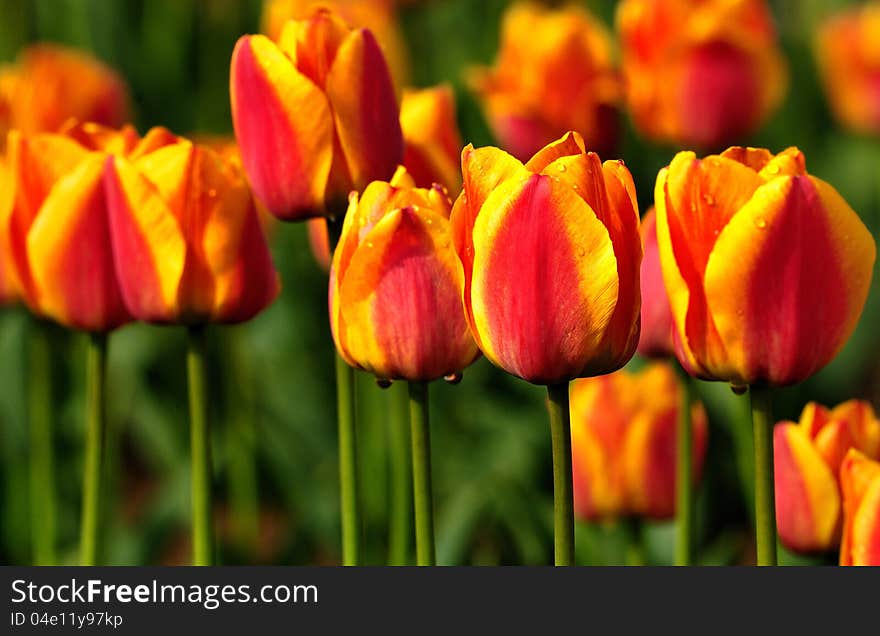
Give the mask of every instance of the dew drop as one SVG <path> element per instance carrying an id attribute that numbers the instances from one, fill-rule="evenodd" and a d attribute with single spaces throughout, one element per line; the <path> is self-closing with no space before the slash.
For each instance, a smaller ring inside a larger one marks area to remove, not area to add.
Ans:
<path id="1" fill-rule="evenodd" d="M 716 204 L 716 200 L 715 199 L 712 195 L 708 193 L 703 193 L 702 197 L 705 203 L 710 206 L 714 206 Z"/>
<path id="2" fill-rule="evenodd" d="M 585 247 L 581 246 L 580 245 L 577 249 L 577 253 L 579 257 L 583 257 L 582 258 L 586 256 L 586 251 Z"/>
<path id="3" fill-rule="evenodd" d="M 565 172 L 567 169 L 565 165 L 564 164 L 560 164 L 558 167 L 559 172 Z"/>
<path id="4" fill-rule="evenodd" d="M 460 383 L 463 377 L 463 372 L 457 372 L 444 376 L 444 381 L 452 385 L 456 385 L 456 384 Z"/>
<path id="5" fill-rule="evenodd" d="M 209 189 L 207 194 L 208 194 L 209 197 L 213 198 L 217 196 L 217 192 L 215 189 L 211 188 L 212 189 Z"/>
<path id="6" fill-rule="evenodd" d="M 731 383 L 730 387 L 732 391 L 735 395 L 742 395 L 746 393 L 748 389 L 748 385 L 743 385 Z"/>
<path id="7" fill-rule="evenodd" d="M 759 229 L 765 229 L 767 226 L 767 221 L 763 218 L 759 218 L 755 219 L 755 226 Z"/>
<path id="8" fill-rule="evenodd" d="M 373 242 L 369 241 L 366 242 L 366 247 L 369 248 L 373 248 L 374 246 Z"/>
<path id="9" fill-rule="evenodd" d="M 381 389 L 387 389 L 392 385 L 392 381 L 386 378 L 376 378 L 376 382 L 377 386 Z"/>

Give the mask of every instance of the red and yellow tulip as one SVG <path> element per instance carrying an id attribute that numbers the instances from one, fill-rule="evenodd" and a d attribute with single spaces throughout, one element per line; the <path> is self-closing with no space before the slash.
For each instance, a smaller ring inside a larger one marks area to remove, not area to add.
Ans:
<path id="1" fill-rule="evenodd" d="M 880 566 L 880 462 L 873 460 L 853 448 L 842 462 L 840 474 L 843 496 L 843 534 L 840 555 L 840 565 L 867 566 Z"/>
<path id="2" fill-rule="evenodd" d="M 448 218 L 452 204 L 441 188 L 417 189 L 411 177 L 401 167 L 389 182 L 372 182 L 360 196 L 353 192 L 331 271 L 329 302 L 333 337 L 340 355 L 351 365 L 366 370 L 381 379 L 403 379 L 411 381 L 428 381 L 459 372 L 476 358 L 478 353 L 464 316 L 460 298 L 465 277 L 452 245 Z"/>
<path id="3" fill-rule="evenodd" d="M 4 222 L 16 288 L 31 311 L 69 327 L 91 331 L 106 331 L 132 320 L 122 298 L 114 264 L 103 182 L 104 165 L 109 153 L 137 155 L 169 141 L 168 133 L 156 128 L 141 140 L 131 127 L 115 130 L 92 124 L 72 124 L 59 133 L 23 134 L 17 131 L 10 132 L 7 150 L 11 192 L 2 199 L 5 210 L 0 210 L 0 217 Z"/>
<path id="4" fill-rule="evenodd" d="M 105 176 L 111 235 L 114 246 L 116 269 L 125 305 L 135 318 L 149 322 L 195 324 L 210 322 L 233 323 L 248 320 L 270 304 L 279 292 L 279 283 L 250 191 L 235 157 L 225 157 L 182 138 L 175 138 L 173 142 L 129 157 L 116 156 L 106 162 Z"/>
<path id="5" fill-rule="evenodd" d="M 817 38 L 817 56 L 827 96 L 835 115 L 843 124 L 857 131 L 880 134 L 880 52 L 876 46 L 880 36 L 880 2 L 874 1 L 850 8 L 832 17 L 820 27 Z"/>
<path id="6" fill-rule="evenodd" d="M 467 146 L 461 155 L 465 189 L 456 201 L 452 214 L 453 241 L 464 268 L 465 285 L 463 297 L 467 318 L 478 345 L 490 361 L 517 376 L 537 384 L 553 384 L 578 377 L 604 374 L 622 367 L 633 354 L 639 337 L 639 266 L 642 254 L 637 206 L 632 176 L 620 160 L 602 162 L 595 153 L 586 151 L 580 134 L 570 133 L 541 150 L 524 165 L 498 148 Z"/>
<path id="7" fill-rule="evenodd" d="M 452 89 L 448 84 L 425 89 L 412 89 L 404 91 L 401 107 L 400 118 L 405 147 L 403 164 L 418 186 L 429 187 L 434 183 L 442 185 L 451 193 L 457 194 L 461 187 L 460 156 L 463 145 L 456 120 L 455 99 Z"/>
<path id="8" fill-rule="evenodd" d="M 760 126 L 779 104 L 785 92 L 787 81 L 786 66 L 779 49 L 772 14 L 764 0 L 625 0 L 618 5 L 617 23 L 620 36 L 627 103 L 636 127 L 647 137 L 659 141 L 713 148 L 737 141 Z"/>
<path id="9" fill-rule="evenodd" d="M 470 78 L 471 85 L 482 100 L 487 118 L 501 146 L 523 161 L 554 139 L 571 130 L 581 133 L 590 147 L 601 153 L 613 152 L 618 137 L 618 106 L 621 90 L 619 77 L 612 64 L 612 46 L 610 34 L 598 20 L 581 8 L 571 6 L 560 9 L 549 9 L 530 2 L 518 2 L 508 9 L 503 19 L 500 50 L 493 68 L 474 70 Z"/>
<path id="10" fill-rule="evenodd" d="M 640 279 L 641 295 L 641 332 L 637 350 L 640 355 L 648 357 L 670 357 L 674 354 L 673 341 L 673 319 L 669 300 L 662 277 L 656 229 L 656 210 L 652 207 L 641 220 L 640 229 L 644 254 L 642 262 Z"/>
<path id="11" fill-rule="evenodd" d="M 0 156 L 0 306 L 11 304 L 17 300 L 18 293 L 14 271 L 14 266 L 11 256 L 9 241 L 9 220 L 7 216 L 12 210 L 9 199 L 13 191 L 10 172 L 7 168 L 5 158 Z"/>
<path id="12" fill-rule="evenodd" d="M 390 178 L 404 155 L 397 102 L 387 65 L 371 31 L 351 28 L 335 13 L 319 8 L 308 19 L 287 21 L 276 43 L 263 35 L 247 35 L 239 40 L 232 55 L 230 83 L 233 122 L 244 166 L 257 198 L 274 215 L 288 221 L 338 213 L 350 191 L 361 189 L 372 180 Z"/>
<path id="13" fill-rule="evenodd" d="M 841 517 L 841 497 L 838 479 L 843 461 L 850 449 L 856 449 L 873 458 L 880 456 L 880 424 L 870 404 L 859 400 L 850 400 L 831 410 L 812 402 L 804 408 L 799 423 L 785 422 L 777 424 L 774 431 L 774 454 L 777 528 L 782 542 L 790 549 L 800 552 L 832 550 L 840 539 Z"/>
<path id="14" fill-rule="evenodd" d="M 870 285 L 876 250 L 873 238 L 855 212 L 831 185 L 807 173 L 803 153 L 792 147 L 775 156 L 765 149 L 735 147 L 699 160 L 693 152 L 680 152 L 658 175 L 655 192 L 658 243 L 663 274 L 674 316 L 676 353 L 683 366 L 696 377 L 727 381 L 737 385 L 757 384 L 779 386 L 796 383 L 814 374 L 833 358 L 851 335 L 862 311 Z"/>
<path id="15" fill-rule="evenodd" d="M 681 401 L 682 388 L 671 364 L 657 361 L 636 372 L 624 370 L 606 376 L 576 380 L 571 387 L 572 458 L 575 514 L 581 519 L 588 520 L 634 515 L 659 519 L 670 518 L 675 511 L 676 451 L 676 424 Z M 692 405 L 694 484 L 700 480 L 707 442 L 707 421 L 705 411 L 699 402 Z"/>
<path id="16" fill-rule="evenodd" d="M 126 84 L 114 71 L 96 59 L 82 52 L 53 44 L 36 44 L 22 50 L 16 63 L 0 68 L 0 146 L 5 143 L 7 131 L 15 129 L 27 134 L 42 132 L 57 132 L 70 119 L 93 122 L 111 127 L 121 126 L 127 120 L 129 99 Z"/>

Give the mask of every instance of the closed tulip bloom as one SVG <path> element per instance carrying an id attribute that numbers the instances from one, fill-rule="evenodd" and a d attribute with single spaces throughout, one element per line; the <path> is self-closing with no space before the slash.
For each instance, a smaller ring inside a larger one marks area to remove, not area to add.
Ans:
<path id="1" fill-rule="evenodd" d="M 673 341 L 673 319 L 670 304 L 663 280 L 656 234 L 656 212 L 653 206 L 641 220 L 640 231 L 644 253 L 641 268 L 640 284 L 641 290 L 641 333 L 637 350 L 640 355 L 648 357 L 670 357 L 674 354 Z"/>
<path id="2" fill-rule="evenodd" d="M 850 449 L 856 449 L 874 458 L 880 456 L 880 422 L 869 404 L 859 400 L 850 400 L 831 410 L 812 402 L 804 408 L 799 423 L 782 422 L 774 428 L 774 455 L 777 528 L 781 540 L 789 549 L 800 552 L 826 551 L 836 547 L 840 538 L 841 520 L 841 494 L 838 479 L 843 461 Z"/>
<path id="3" fill-rule="evenodd" d="M 880 2 L 870 2 L 846 10 L 832 17 L 820 27 L 817 38 L 817 55 L 826 94 L 835 115 L 843 124 L 857 131 L 878 134 L 880 130 L 880 56 L 877 51 L 877 43 L 880 38 Z"/>
<path id="4" fill-rule="evenodd" d="M 452 246 L 448 219 L 452 203 L 439 188 L 417 189 L 411 177 L 401 167 L 389 182 L 372 182 L 360 196 L 352 193 L 339 244 L 334 253 L 330 279 L 329 301 L 332 333 L 338 352 L 349 364 L 374 374 L 378 379 L 428 381 L 459 372 L 474 361 L 478 352 L 468 329 L 461 303 L 461 292 L 464 282 L 462 269 Z"/>
<path id="5" fill-rule="evenodd" d="M 91 124 L 69 126 L 60 133 L 25 135 L 13 130 L 9 136 L 8 151 L 11 191 L 2 200 L 6 209 L 0 211 L 8 236 L 9 253 L 13 265 L 16 288 L 32 311 L 68 327 L 91 331 L 108 331 L 132 319 L 123 302 L 115 269 L 102 178 L 104 163 L 109 153 L 140 153 L 153 145 L 167 142 L 164 132 L 157 130 L 140 139 L 134 129 L 127 127 L 118 131 Z"/>
<path id="6" fill-rule="evenodd" d="M 555 384 L 578 377 L 604 374 L 622 367 L 634 353 L 639 337 L 639 267 L 642 255 L 637 206 L 632 176 L 620 160 L 601 162 L 597 154 L 585 151 L 583 139 L 576 133 L 570 133 L 536 153 L 525 165 L 497 148 L 467 146 L 461 155 L 465 189 L 457 200 L 452 213 L 453 240 L 465 271 L 464 303 L 469 324 L 480 349 L 494 363 L 510 373 L 536 384 Z"/>
<path id="7" fill-rule="evenodd" d="M 27 134 L 42 132 L 58 132 L 69 118 L 93 122 L 111 127 L 121 126 L 128 117 L 128 90 L 122 79 L 111 69 L 96 59 L 82 52 L 53 44 L 36 44 L 22 50 L 16 63 L 0 68 L 0 145 L 5 142 L 6 130 L 15 129 Z"/>
<path id="8" fill-rule="evenodd" d="M 274 215 L 287 221 L 336 214 L 351 190 L 361 190 L 370 181 L 390 178 L 404 155 L 397 102 L 387 65 L 373 35 L 365 29 L 351 29 L 335 14 L 322 8 L 303 21 L 288 20 L 276 43 L 263 35 L 250 35 L 240 38 L 233 52 L 230 79 L 233 122 L 245 170 L 258 199 Z"/>
<path id="9" fill-rule="evenodd" d="M 796 383 L 814 374 L 834 357 L 850 336 L 861 314 L 870 285 L 876 250 L 873 238 L 860 219 L 831 185 L 807 173 L 803 155 L 793 147 L 775 156 L 763 149 L 735 147 L 700 160 L 691 152 L 681 152 L 658 175 L 655 192 L 660 259 L 675 323 L 676 354 L 684 367 L 696 377 L 727 381 L 737 385 L 781 386 Z"/>
<path id="10" fill-rule="evenodd" d="M 636 127 L 646 136 L 657 141 L 714 148 L 736 141 L 758 128 L 776 108 L 784 94 L 787 82 L 786 66 L 779 49 L 772 15 L 765 0 L 625 0 L 618 5 L 617 22 L 620 37 L 627 104 Z"/>
<path id="11" fill-rule="evenodd" d="M 571 387 L 572 457 L 575 513 L 579 518 L 590 521 L 606 518 L 632 515 L 663 519 L 673 516 L 675 511 L 676 449 L 676 425 L 682 389 L 674 370 L 667 362 L 653 362 L 637 372 L 624 370 L 606 376 L 576 380 Z M 700 403 L 694 403 L 692 408 L 694 484 L 698 483 L 701 476 L 707 441 L 707 423 L 705 411 Z"/>
<path id="12" fill-rule="evenodd" d="M 135 318 L 149 322 L 187 324 L 243 322 L 255 316 L 273 301 L 279 290 L 279 282 L 247 183 L 234 158 L 225 158 L 206 147 L 179 138 L 172 143 L 135 157 L 116 156 L 106 161 L 104 172 L 116 269 L 126 307 Z"/>
<path id="13" fill-rule="evenodd" d="M 880 462 L 873 460 L 853 448 L 847 455 L 842 463 L 840 475 L 843 494 L 844 524 L 840 556 L 840 565 L 864 566 L 880 566 Z"/>
<path id="14" fill-rule="evenodd" d="M 507 11 L 502 22 L 500 48 L 494 67 L 486 69 L 475 69 L 470 78 L 470 83 L 482 101 L 488 121 L 501 146 L 519 159 L 525 161 L 545 145 L 570 130 L 580 133 L 587 141 L 588 146 L 601 153 L 613 152 L 618 136 L 618 106 L 621 90 L 619 76 L 612 64 L 612 46 L 610 34 L 602 24 L 584 9 L 572 6 L 560 9 L 549 9 L 530 2 L 517 2 Z"/>
<path id="15" fill-rule="evenodd" d="M 452 88 L 446 84 L 430 88 L 406 90 L 403 95 L 400 117 L 405 149 L 403 165 L 419 187 L 430 187 L 434 184 L 440 184 L 452 193 L 457 193 L 461 187 L 460 156 L 463 145 L 456 120 L 455 100 Z"/>

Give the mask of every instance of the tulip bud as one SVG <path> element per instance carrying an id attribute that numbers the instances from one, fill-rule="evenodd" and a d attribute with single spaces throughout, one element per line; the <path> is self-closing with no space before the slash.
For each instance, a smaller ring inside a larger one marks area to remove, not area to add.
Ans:
<path id="1" fill-rule="evenodd" d="M 331 214 L 351 190 L 359 190 L 372 180 L 390 178 L 404 154 L 396 99 L 386 63 L 372 33 L 363 29 L 352 30 L 334 13 L 320 8 L 304 21 L 288 21 L 276 43 L 262 35 L 244 36 L 237 43 L 232 57 L 230 83 L 233 121 L 243 163 L 257 198 L 273 215 L 289 221 Z"/>
<path id="2" fill-rule="evenodd" d="M 646 357 L 670 357 L 674 354 L 673 343 L 673 320 L 669 300 L 662 276 L 656 230 L 656 210 L 652 207 L 641 220 L 640 229 L 644 255 L 642 262 L 640 278 L 641 296 L 641 333 L 637 352 Z"/>
<path id="3" fill-rule="evenodd" d="M 110 152 L 135 153 L 146 144 L 161 141 L 155 136 L 140 140 L 132 127 L 114 131 L 91 123 L 65 127 L 61 132 L 26 135 L 14 130 L 9 134 L 8 153 L 11 191 L 3 198 L 0 213 L 8 239 L 9 254 L 15 281 L 14 285 L 31 311 L 72 328 L 93 331 L 108 331 L 132 319 L 123 303 L 113 262 L 102 177 L 104 161 Z"/>
<path id="4" fill-rule="evenodd" d="M 465 148 L 462 154 L 464 189 L 452 211 L 453 240 L 465 272 L 464 302 L 468 320 L 478 345 L 490 361 L 517 376 L 537 384 L 552 384 L 579 377 L 608 373 L 623 366 L 633 354 L 639 337 L 639 266 L 642 252 L 638 231 L 638 213 L 632 177 L 621 161 L 601 161 L 596 153 L 587 152 L 578 133 L 571 133 L 541 150 L 525 165 L 495 147 Z"/>
<path id="5" fill-rule="evenodd" d="M 777 526 L 780 538 L 789 549 L 799 552 L 823 551 L 833 549 L 840 539 L 841 513 L 841 496 L 838 478 L 844 458 L 853 447 L 874 457 L 880 455 L 880 425 L 870 405 L 858 400 L 850 400 L 831 410 L 812 402 L 804 408 L 799 423 L 785 422 L 777 424 L 774 431 L 774 464 Z"/>
<path id="6" fill-rule="evenodd" d="M 779 50 L 771 13 L 764 0 L 727 1 L 722 0 L 625 0 L 618 5 L 617 22 L 620 35 L 627 102 L 636 127 L 647 137 L 659 141 L 713 148 L 736 141 L 752 132 L 763 123 L 781 101 L 787 81 L 786 66 Z"/>
<path id="7" fill-rule="evenodd" d="M 76 50 L 50 44 L 36 44 L 22 50 L 16 64 L 0 69 L 0 147 L 5 141 L 7 130 L 15 129 L 27 134 L 42 132 L 58 132 L 68 119 L 93 122 L 112 127 L 120 126 L 127 120 L 129 99 L 126 85 L 115 72 L 91 56 Z"/>
<path id="8" fill-rule="evenodd" d="M 873 460 L 853 448 L 845 458 L 841 466 L 840 477 L 842 486 L 844 517 L 843 535 L 840 554 L 840 565 L 869 566 L 880 566 L 880 462 Z"/>
<path id="9" fill-rule="evenodd" d="M 176 142 L 133 157 L 116 156 L 108 159 L 102 167 L 107 191 L 111 235 L 114 245 L 116 268 L 126 306 L 135 318 L 149 322 L 193 324 L 211 322 L 231 323 L 247 321 L 273 302 L 279 290 L 279 283 L 248 186 L 234 159 L 224 158 L 209 149 L 178 138 Z"/>
<path id="10" fill-rule="evenodd" d="M 463 280 L 461 266 L 452 247 L 448 220 L 451 204 L 445 194 L 436 188 L 426 189 L 415 188 L 412 178 L 401 167 L 390 182 L 372 182 L 360 196 L 353 192 L 331 268 L 329 303 L 333 338 L 340 355 L 351 365 L 365 370 L 384 380 L 428 381 L 459 372 L 474 361 L 478 352 L 468 329 L 461 303 Z"/>
<path id="11" fill-rule="evenodd" d="M 494 67 L 475 69 L 471 77 L 471 85 L 482 100 L 487 119 L 502 147 L 523 162 L 548 143 L 570 130 L 583 134 L 589 146 L 601 153 L 613 153 L 618 138 L 618 105 L 621 89 L 619 77 L 612 65 L 612 45 L 610 35 L 602 24 L 583 9 L 572 6 L 561 9 L 548 9 L 530 2 L 517 2 L 506 12 L 501 29 L 501 45 Z"/>
<path id="12" fill-rule="evenodd" d="M 624 370 L 600 377 L 576 380 L 571 387 L 572 456 L 575 512 L 579 518 L 590 521 L 611 517 L 635 515 L 661 519 L 672 517 L 675 511 L 676 447 L 676 424 L 682 396 L 682 388 L 671 365 L 664 362 L 653 362 L 637 372 Z M 692 405 L 694 485 L 701 476 L 707 441 L 707 423 L 705 411 L 699 402 Z"/>
<path id="13" fill-rule="evenodd" d="M 831 185 L 807 173 L 803 155 L 793 147 L 775 156 L 763 149 L 733 147 L 718 155 L 697 159 L 693 152 L 681 152 L 658 175 L 655 193 L 660 260 L 674 318 L 676 355 L 686 370 L 701 378 L 727 381 L 737 385 L 761 384 L 779 386 L 794 384 L 814 374 L 834 357 L 854 330 L 864 305 L 870 285 L 876 250 L 874 239 L 856 214 Z"/>
<path id="14" fill-rule="evenodd" d="M 404 165 L 419 187 L 429 187 L 436 182 L 451 192 L 458 192 L 461 187 L 460 158 L 462 144 L 456 121 L 454 94 L 448 84 L 432 88 L 405 91 L 402 100 L 400 118 L 405 147 Z"/>

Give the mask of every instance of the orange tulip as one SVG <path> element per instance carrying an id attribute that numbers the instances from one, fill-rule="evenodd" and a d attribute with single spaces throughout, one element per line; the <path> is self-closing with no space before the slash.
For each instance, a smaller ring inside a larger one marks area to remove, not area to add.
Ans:
<path id="1" fill-rule="evenodd" d="M 232 55 L 230 82 L 233 122 L 244 165 L 255 194 L 272 214 L 289 221 L 316 216 L 335 215 L 351 190 L 359 190 L 372 180 L 390 178 L 404 154 L 396 99 L 386 63 L 372 33 L 364 29 L 351 29 L 335 14 L 322 8 L 303 21 L 288 21 L 276 43 L 260 34 L 240 37 Z"/>
<path id="2" fill-rule="evenodd" d="M 149 322 L 196 324 L 210 322 L 233 323 L 248 320 L 270 304 L 279 292 L 279 280 L 271 259 L 250 191 L 236 160 L 223 157 L 206 147 L 178 138 L 172 143 L 135 156 L 116 156 L 105 162 L 104 178 L 107 190 L 111 237 L 114 245 L 116 269 L 126 306 L 135 318 Z"/>
<path id="3" fill-rule="evenodd" d="M 669 300 L 662 277 L 656 229 L 656 210 L 652 207 L 641 220 L 640 229 L 644 254 L 642 262 L 640 280 L 641 294 L 641 333 L 637 351 L 640 355 L 648 357 L 669 357 L 673 355 L 673 319 Z"/>
<path id="4" fill-rule="evenodd" d="M 431 88 L 405 91 L 402 100 L 400 118 L 405 147 L 404 165 L 419 187 L 429 187 L 435 183 L 442 185 L 450 192 L 457 193 L 461 187 L 460 154 L 463 146 L 456 121 L 455 102 L 453 91 L 447 84 Z"/>
<path id="5" fill-rule="evenodd" d="M 16 64 L 0 68 L 0 145 L 5 142 L 6 132 L 14 128 L 26 134 L 41 132 L 57 132 L 68 119 L 93 122 L 112 127 L 123 125 L 128 115 L 128 92 L 125 83 L 115 72 L 91 56 L 76 50 L 49 44 L 36 44 L 22 50 Z"/>
<path id="6" fill-rule="evenodd" d="M 490 361 L 517 376 L 537 384 L 555 384 L 573 378 L 607 373 L 622 367 L 633 354 L 639 337 L 639 266 L 642 253 L 638 230 L 639 221 L 633 179 L 621 161 L 601 161 L 595 153 L 585 151 L 582 138 L 574 132 L 543 148 L 525 165 L 493 146 L 474 150 L 469 144 L 462 153 L 463 192 L 456 201 L 452 215 L 453 241 L 464 267 L 466 316 L 478 345 Z"/>
<path id="7" fill-rule="evenodd" d="M 0 306 L 11 304 L 18 298 L 14 268 L 9 247 L 9 230 L 8 215 L 12 207 L 9 200 L 13 190 L 10 172 L 7 168 L 5 158 L 0 157 Z"/>
<path id="8" fill-rule="evenodd" d="M 785 422 L 777 424 L 774 431 L 774 454 L 777 528 L 782 542 L 790 549 L 801 552 L 829 550 L 837 546 L 840 536 L 841 512 L 841 499 L 838 477 L 843 459 L 851 448 L 857 449 L 872 457 L 880 457 L 880 424 L 870 404 L 857 400 L 850 400 L 830 410 L 811 402 L 804 408 L 799 423 Z"/>
<path id="9" fill-rule="evenodd" d="M 602 24 L 583 9 L 572 6 L 562 9 L 548 9 L 529 2 L 517 2 L 506 12 L 502 25 L 500 50 L 494 68 L 474 70 L 470 83 L 482 100 L 487 118 L 502 147 L 523 161 L 570 129 L 582 134 L 590 147 L 601 153 L 614 151 L 618 134 L 618 105 L 621 89 L 618 75 L 612 66 L 612 47 L 610 34 Z"/>
<path id="10" fill-rule="evenodd" d="M 691 152 L 681 152 L 658 175 L 655 193 L 660 258 L 675 323 L 676 352 L 680 362 L 695 376 L 743 385 L 757 384 L 779 386 L 799 382 L 822 368 L 835 356 L 854 330 L 869 290 L 876 250 L 872 236 L 855 213 L 830 184 L 807 174 L 803 155 L 793 147 L 773 157 L 767 150 L 735 147 L 700 160 Z"/>
<path id="11" fill-rule="evenodd" d="M 278 40 L 287 21 L 292 19 L 299 20 L 306 18 L 318 7 L 329 7 L 353 26 L 367 28 L 375 35 L 389 66 L 390 71 L 398 86 L 406 85 L 409 74 L 408 53 L 405 40 L 398 23 L 394 0 L 264 0 L 261 31 L 273 40 Z"/>
<path id="12" fill-rule="evenodd" d="M 113 262 L 105 197 L 102 181 L 103 167 L 108 153 L 139 153 L 168 141 L 167 133 L 157 128 L 141 140 L 131 127 L 117 131 L 92 124 L 72 124 L 60 133 L 21 134 L 18 130 L 10 132 L 7 149 L 12 191 L 4 199 L 0 217 L 4 222 L 16 288 L 32 311 L 69 327 L 91 331 L 108 331 L 132 319 L 123 303 Z"/>
<path id="13" fill-rule="evenodd" d="M 840 476 L 842 485 L 844 517 L 843 536 L 840 554 L 840 565 L 869 566 L 880 566 L 880 462 L 872 460 L 855 449 L 849 451 L 842 464 Z"/>
<path id="14" fill-rule="evenodd" d="M 571 387 L 572 456 L 575 513 L 580 519 L 588 520 L 633 515 L 661 519 L 673 517 L 675 510 L 676 450 L 676 424 L 683 392 L 672 366 L 664 362 L 653 362 L 637 372 L 624 370 L 600 377 L 576 380 Z M 694 403 L 692 408 L 694 484 L 699 483 L 707 442 L 707 421 L 705 411 L 700 403 Z"/>
<path id="15" fill-rule="evenodd" d="M 772 16 L 765 0 L 624 0 L 618 5 L 617 22 L 620 36 L 627 103 L 636 127 L 649 138 L 660 141 L 714 148 L 740 139 L 760 126 L 775 109 L 783 97 L 787 81 L 786 66 L 779 50 Z"/>
<path id="16" fill-rule="evenodd" d="M 841 12 L 824 23 L 819 30 L 817 40 L 817 56 L 827 96 L 836 117 L 847 126 L 860 132 L 880 133 L 880 54 L 877 49 L 877 43 L 880 38 L 880 2 L 870 2 Z"/>
<path id="17" fill-rule="evenodd" d="M 338 352 L 350 365 L 369 371 L 381 379 L 430 380 L 457 373 L 474 361 L 478 352 L 468 329 L 461 303 L 463 276 L 461 266 L 452 247 L 448 218 L 452 204 L 439 188 L 417 189 L 411 177 L 401 167 L 390 182 L 372 182 L 360 197 L 353 193 L 331 269 L 329 298 L 332 332 Z"/>

